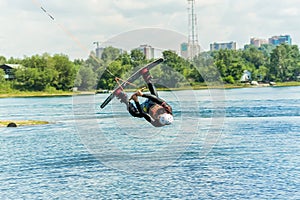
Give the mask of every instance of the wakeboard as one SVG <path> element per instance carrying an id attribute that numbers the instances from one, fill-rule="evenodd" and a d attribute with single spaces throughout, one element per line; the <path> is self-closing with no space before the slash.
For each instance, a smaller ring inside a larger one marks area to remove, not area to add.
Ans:
<path id="1" fill-rule="evenodd" d="M 123 89 L 131 83 L 138 79 L 142 74 L 142 73 L 146 68 L 149 71 L 154 67 L 158 65 L 164 61 L 163 58 L 158 58 L 160 59 L 155 60 L 152 62 L 146 65 L 140 69 L 130 76 L 127 80 L 123 82 L 119 85 L 115 87 L 114 91 L 109 95 L 101 105 L 100 107 L 103 109 L 116 95 L 117 93 L 118 92 Z"/>

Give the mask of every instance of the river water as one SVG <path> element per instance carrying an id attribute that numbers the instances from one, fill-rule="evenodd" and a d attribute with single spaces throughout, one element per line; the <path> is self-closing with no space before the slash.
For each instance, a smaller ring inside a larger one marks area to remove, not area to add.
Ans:
<path id="1" fill-rule="evenodd" d="M 45 120 L 51 123 L 47 125 L 35 126 L 25 126 L 14 128 L 0 128 L 0 199 L 299 199 L 300 195 L 300 87 L 270 87 L 266 88 L 255 88 L 233 89 L 222 91 L 210 90 L 161 92 L 161 97 L 167 99 L 174 109 L 175 123 L 169 127 L 155 128 L 143 120 L 130 117 L 123 106 L 116 99 L 104 109 L 99 109 L 100 103 L 106 98 L 107 94 L 84 96 L 40 98 L 0 98 L 0 119 L 21 120 Z"/>

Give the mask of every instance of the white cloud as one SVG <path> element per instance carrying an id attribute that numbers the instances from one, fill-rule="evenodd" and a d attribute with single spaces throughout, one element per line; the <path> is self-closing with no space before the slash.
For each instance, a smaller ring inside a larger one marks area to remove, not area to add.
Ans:
<path id="1" fill-rule="evenodd" d="M 93 41 L 105 41 L 120 33 L 138 29 L 154 27 L 177 31 L 187 36 L 188 30 L 188 16 L 187 9 L 188 5 L 186 0 L 88 0 L 84 1 L 78 0 L 67 0 L 63 1 L 57 0 L 34 0 L 39 3 L 54 17 L 55 21 L 51 20 L 33 1 L 16 0 L 12 1 L 6 0 L 0 0 L 1 12 L 0 55 L 18 57 L 25 55 L 39 54 L 46 51 L 50 53 L 66 53 L 72 58 L 80 57 L 86 58 L 89 52 L 83 49 L 74 41 L 74 37 L 89 50 L 94 50 Z M 198 19 L 199 41 L 203 49 L 208 49 L 210 43 L 220 41 L 237 41 L 240 47 L 247 43 L 250 37 L 268 37 L 279 34 L 291 34 L 294 43 L 300 43 L 300 28 L 298 20 L 300 4 L 300 0 L 290 0 L 284 2 L 280 0 L 249 0 L 245 1 L 235 0 L 196 0 L 196 12 Z"/>
<path id="2" fill-rule="evenodd" d="M 146 9 L 149 5 L 146 1 L 142 2 L 144 1 L 136 0 L 112 0 L 113 4 L 118 8 L 122 10 L 133 10 Z"/>
<path id="3" fill-rule="evenodd" d="M 286 8 L 280 11 L 280 15 L 283 16 L 298 17 L 299 15 L 299 9 L 295 7 L 290 7 L 292 8 Z"/>

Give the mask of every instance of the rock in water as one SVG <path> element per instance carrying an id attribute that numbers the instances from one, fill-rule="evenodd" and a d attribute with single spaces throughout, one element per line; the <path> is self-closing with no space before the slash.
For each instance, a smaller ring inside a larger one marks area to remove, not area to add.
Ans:
<path id="1" fill-rule="evenodd" d="M 16 123 L 12 122 L 11 122 L 6 126 L 9 127 L 17 127 Z"/>

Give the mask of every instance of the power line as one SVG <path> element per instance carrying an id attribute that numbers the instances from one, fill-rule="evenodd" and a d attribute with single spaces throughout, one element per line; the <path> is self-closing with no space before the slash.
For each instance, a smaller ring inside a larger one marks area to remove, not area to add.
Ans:
<path id="1" fill-rule="evenodd" d="M 57 22 L 53 16 L 36 0 L 32 0 L 33 4 L 34 4 L 42 10 L 51 20 L 56 22 L 57 26 L 67 35 L 83 50 L 89 53 L 89 49 L 82 44 L 78 38 L 74 35 L 63 25 Z M 95 55 L 91 54 L 90 55 L 99 65 L 100 63 L 100 61 Z M 105 70 L 114 77 L 116 77 L 111 71 L 106 68 Z"/>

